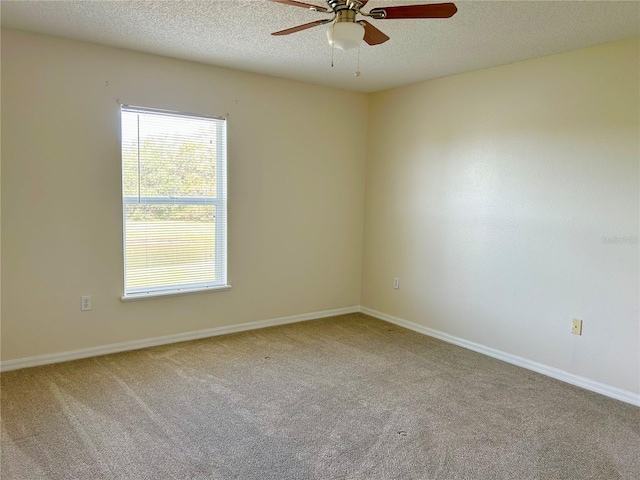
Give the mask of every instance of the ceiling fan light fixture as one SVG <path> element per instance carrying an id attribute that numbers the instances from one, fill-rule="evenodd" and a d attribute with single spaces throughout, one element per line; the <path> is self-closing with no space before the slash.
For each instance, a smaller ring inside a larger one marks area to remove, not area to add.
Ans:
<path id="1" fill-rule="evenodd" d="M 354 22 L 336 22 L 329 25 L 327 29 L 327 37 L 329 44 L 333 47 L 343 50 L 347 50 L 357 48 L 361 43 L 364 37 L 365 29 L 361 24 Z"/>

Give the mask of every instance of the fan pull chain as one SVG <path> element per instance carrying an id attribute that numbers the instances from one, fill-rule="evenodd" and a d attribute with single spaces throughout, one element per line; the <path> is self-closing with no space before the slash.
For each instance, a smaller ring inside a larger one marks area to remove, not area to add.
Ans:
<path id="1" fill-rule="evenodd" d="M 355 73 L 355 75 L 356 77 L 360 77 L 361 74 L 360 69 L 360 46 L 358 46 L 357 59 L 357 69 Z"/>

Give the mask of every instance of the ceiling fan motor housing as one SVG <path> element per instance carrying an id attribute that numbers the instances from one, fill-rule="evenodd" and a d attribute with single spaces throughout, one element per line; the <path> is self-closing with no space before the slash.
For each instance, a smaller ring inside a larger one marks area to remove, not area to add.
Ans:
<path id="1" fill-rule="evenodd" d="M 349 9 L 357 11 L 362 7 L 365 2 L 357 0 L 326 0 L 332 10 L 337 13 L 339 11 L 343 9 Z"/>
<path id="2" fill-rule="evenodd" d="M 356 12 L 353 10 L 347 9 L 343 9 L 345 10 L 340 10 L 336 13 L 336 17 L 335 21 L 336 23 L 347 22 L 355 23 L 356 19 Z"/>

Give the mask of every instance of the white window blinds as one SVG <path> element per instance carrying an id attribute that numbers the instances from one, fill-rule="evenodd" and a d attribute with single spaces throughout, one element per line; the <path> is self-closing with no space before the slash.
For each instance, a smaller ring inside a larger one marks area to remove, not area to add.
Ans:
<path id="1" fill-rule="evenodd" d="M 130 106 L 121 106 L 122 141 L 122 178 L 124 233 L 124 298 L 131 297 L 168 294 L 227 286 L 226 240 L 226 120 L 222 118 L 198 116 Z"/>

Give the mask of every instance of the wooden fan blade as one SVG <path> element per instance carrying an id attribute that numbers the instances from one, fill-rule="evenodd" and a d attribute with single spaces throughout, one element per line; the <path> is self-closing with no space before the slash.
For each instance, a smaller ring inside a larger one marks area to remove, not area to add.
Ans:
<path id="1" fill-rule="evenodd" d="M 305 3 L 303 2 L 299 2 L 295 0 L 268 0 L 272 2 L 283 4 L 300 7 L 308 9 L 315 10 L 321 12 L 332 12 L 324 7 Z"/>
<path id="2" fill-rule="evenodd" d="M 323 19 L 294 27 L 276 32 L 270 34 L 274 36 L 286 35 L 290 34 L 310 28 L 324 24 L 329 23 L 332 19 Z"/>
<path id="3" fill-rule="evenodd" d="M 365 31 L 364 36 L 364 40 L 367 44 L 372 45 L 376 45 L 384 43 L 390 39 L 387 35 L 368 22 L 364 20 L 357 22 L 363 25 Z"/>
<path id="4" fill-rule="evenodd" d="M 408 6 L 385 7 L 375 8 L 368 13 L 374 18 L 379 19 L 399 19 L 422 18 L 451 18 L 457 11 L 457 7 L 452 3 L 442 3 L 440 4 L 412 5 Z"/>

